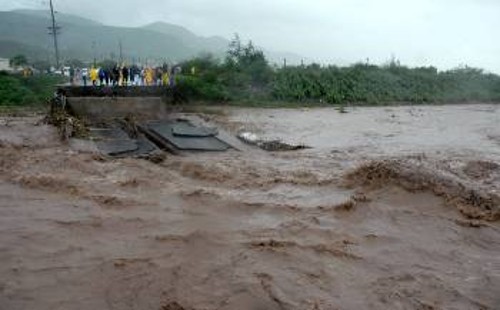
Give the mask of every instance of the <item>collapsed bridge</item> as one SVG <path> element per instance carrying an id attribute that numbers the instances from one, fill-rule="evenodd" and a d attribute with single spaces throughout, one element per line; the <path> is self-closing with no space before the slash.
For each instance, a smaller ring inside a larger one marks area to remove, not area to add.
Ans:
<path id="1" fill-rule="evenodd" d="M 115 157 L 138 156 L 143 156 L 162 150 L 177 154 L 182 152 L 195 151 L 226 151 L 234 147 L 221 138 L 219 130 L 215 128 L 206 127 L 199 119 L 182 117 L 175 113 L 171 113 L 171 103 L 175 103 L 176 97 L 175 89 L 163 87 L 84 87 L 60 86 L 57 91 L 57 96 L 54 102 L 55 109 L 62 109 L 70 115 L 83 121 L 88 128 L 89 138 L 94 141 L 98 149 L 102 154 Z"/>

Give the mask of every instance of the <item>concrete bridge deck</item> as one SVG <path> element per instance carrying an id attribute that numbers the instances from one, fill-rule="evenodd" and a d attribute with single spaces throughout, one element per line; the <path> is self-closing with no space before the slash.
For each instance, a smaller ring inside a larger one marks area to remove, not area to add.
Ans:
<path id="1" fill-rule="evenodd" d="M 165 86 L 85 86 L 60 85 L 58 88 L 58 92 L 69 98 L 72 97 L 163 97 L 170 96 L 173 92 L 172 88 Z"/>
<path id="2" fill-rule="evenodd" d="M 167 103 L 172 97 L 172 89 L 164 86 L 129 86 L 119 87 L 97 86 L 78 86 L 62 85 L 58 87 L 58 93 L 65 97 L 65 100 L 72 113 L 79 117 L 92 122 L 98 122 L 106 119 L 121 118 L 132 115 L 138 118 L 149 119 L 163 119 L 167 114 Z"/>

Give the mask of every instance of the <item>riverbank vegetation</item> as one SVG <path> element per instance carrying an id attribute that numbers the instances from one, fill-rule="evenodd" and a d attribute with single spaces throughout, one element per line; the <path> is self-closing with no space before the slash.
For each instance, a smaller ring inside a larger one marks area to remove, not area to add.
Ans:
<path id="1" fill-rule="evenodd" d="M 335 105 L 339 106 L 354 105 L 427 104 L 464 103 L 473 102 L 500 102 L 500 76 L 466 66 L 446 71 L 440 71 L 434 67 L 426 67 L 412 68 L 402 65 L 395 58 L 384 65 L 360 63 L 345 67 L 333 66 L 323 66 L 316 64 L 280 67 L 269 64 L 263 52 L 250 43 L 243 44 L 237 35 L 231 42 L 225 58 L 221 59 L 206 54 L 181 63 L 182 73 L 178 74 L 176 86 L 182 97 L 194 102 L 237 105 L 244 106 L 286 106 L 295 107 L 302 106 Z M 64 77 L 42 74 L 27 77 L 0 72 L 0 106 L 13 105 L 38 105 L 51 96 L 57 84 L 62 81 Z M 78 61 L 78 67 L 84 66 L 84 62 Z M 27 59 L 21 59 L 23 64 L 29 63 Z"/>
<path id="2" fill-rule="evenodd" d="M 500 102 L 500 76 L 488 73 L 476 68 L 464 67 L 446 71 L 440 71 L 433 67 L 409 68 L 394 60 L 380 66 L 364 63 L 355 64 L 347 67 L 311 65 L 303 66 L 291 66 L 279 68 L 269 65 L 262 52 L 249 43 L 245 45 L 236 37 L 231 44 L 225 60 L 221 61 L 207 55 L 182 63 L 183 69 L 195 68 L 181 76 L 181 86 L 188 96 L 200 100 L 235 103 L 248 102 L 287 102 L 304 105 L 330 104 L 341 105 L 383 105 L 397 103 L 458 103 L 479 101 L 484 102 Z"/>
<path id="3" fill-rule="evenodd" d="M 11 106 L 35 106 L 44 104 L 53 94 L 56 89 L 56 85 L 62 82 L 63 78 L 59 76 L 49 75 L 35 75 L 26 77 L 21 74 L 11 74 L 4 72 L 0 72 L 0 106 L 4 107 Z"/>

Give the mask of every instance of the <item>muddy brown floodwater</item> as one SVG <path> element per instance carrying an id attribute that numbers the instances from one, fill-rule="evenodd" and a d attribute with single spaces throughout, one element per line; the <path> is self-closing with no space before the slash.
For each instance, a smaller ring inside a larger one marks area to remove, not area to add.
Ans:
<path id="1" fill-rule="evenodd" d="M 202 116 L 233 134 L 241 130 L 254 131 L 266 138 L 283 138 L 285 142 L 305 144 L 313 148 L 294 152 L 269 153 L 247 147 L 244 152 L 213 153 L 170 156 L 161 165 L 138 159 L 108 160 L 75 147 L 79 142 L 59 143 L 54 129 L 40 123 L 38 118 L 0 118 L 0 309 L 108 309 L 201 310 L 229 309 L 248 310 L 281 309 L 314 310 L 325 309 L 500 309 L 500 105 L 458 105 L 431 107 L 360 108 L 343 115 L 333 109 L 282 110 L 278 109 L 225 109 L 223 114 Z"/>

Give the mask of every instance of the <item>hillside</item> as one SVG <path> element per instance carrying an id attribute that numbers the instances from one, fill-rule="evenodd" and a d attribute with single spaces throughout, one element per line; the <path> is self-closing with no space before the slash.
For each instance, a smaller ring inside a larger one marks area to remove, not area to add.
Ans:
<path id="1" fill-rule="evenodd" d="M 129 61 L 168 61 L 173 62 L 188 59 L 205 52 L 212 53 L 221 57 L 227 48 L 229 41 L 221 37 L 201 37 L 181 26 L 160 22 L 153 23 L 144 27 L 134 28 L 107 26 L 95 21 L 73 15 L 58 13 L 58 23 L 62 28 L 60 39 L 61 56 L 63 60 L 77 58 L 83 60 L 90 61 L 95 58 L 100 59 L 119 59 L 119 42 L 122 42 L 124 58 Z M 6 12 L 0 12 L 0 57 L 11 57 L 16 54 L 23 53 L 32 59 L 45 60 L 52 58 L 53 45 L 52 39 L 48 34 L 47 28 L 50 23 L 50 15 L 47 11 L 25 10 L 17 10 Z M 271 61 L 281 62 L 279 58 L 285 57 L 292 58 L 290 52 L 288 55 L 272 52 L 266 53 Z M 297 61 L 301 57 L 297 56 L 289 62 Z"/>
<path id="2" fill-rule="evenodd" d="M 122 40 L 124 57 L 130 60 L 140 58 L 154 60 L 164 59 L 174 61 L 189 58 L 203 51 L 217 53 L 221 52 L 212 47 L 209 39 L 206 47 L 203 39 L 192 34 L 187 30 L 178 33 L 168 33 L 142 28 L 124 28 L 107 26 L 81 18 L 63 14 L 58 15 L 59 24 L 62 28 L 60 39 L 61 54 L 63 58 L 75 58 L 90 60 L 95 57 L 99 59 L 108 58 L 117 58 L 119 54 L 119 41 Z M 0 56 L 9 57 L 14 53 L 21 53 L 32 54 L 31 49 L 36 48 L 41 51 L 37 57 L 45 59 L 49 56 L 46 51 L 51 50 L 52 42 L 47 32 L 47 27 L 50 23 L 49 17 L 34 11 L 16 11 L 12 12 L 0 12 L 0 42 L 16 42 L 19 49 L 0 48 L 0 52 L 5 53 Z M 185 40 L 181 37 L 187 33 L 198 39 L 194 41 Z"/>
<path id="3" fill-rule="evenodd" d="M 176 38 L 188 47 L 194 50 L 204 51 L 208 51 L 212 52 L 216 54 L 224 53 L 228 47 L 229 41 L 221 37 L 201 37 L 196 35 L 190 31 L 183 27 L 177 25 L 161 22 L 157 22 L 150 24 L 140 28 L 147 31 L 152 31 Z"/>

